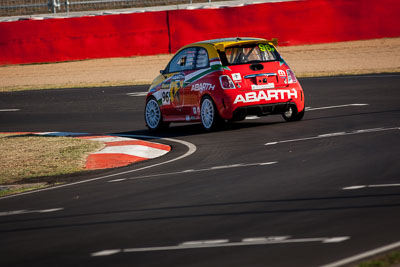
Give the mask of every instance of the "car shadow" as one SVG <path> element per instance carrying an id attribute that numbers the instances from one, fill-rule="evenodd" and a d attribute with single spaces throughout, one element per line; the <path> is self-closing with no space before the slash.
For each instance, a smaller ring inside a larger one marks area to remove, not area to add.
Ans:
<path id="1" fill-rule="evenodd" d="M 279 125 L 289 123 L 283 120 L 277 122 L 277 118 L 272 121 L 266 121 L 265 117 L 263 117 L 258 120 L 247 120 L 236 122 L 226 122 L 214 131 L 209 132 L 205 131 L 200 123 L 175 123 L 170 127 L 162 131 L 154 132 L 146 129 L 124 132 L 109 133 L 112 135 L 129 135 L 142 137 L 146 139 L 155 139 L 181 137 L 199 135 L 231 131 L 237 131 L 245 129 L 249 129 L 257 127 Z M 318 116 L 310 115 L 307 116 L 307 111 L 303 120 L 296 122 L 290 122 L 290 126 L 298 125 L 304 122 L 320 120 L 325 120 L 339 118 L 343 118 L 355 116 L 369 115 L 390 114 L 395 113 L 400 111 L 399 109 L 392 109 L 390 110 L 386 110 L 366 112 L 360 112 L 347 114 Z"/>
<path id="2" fill-rule="evenodd" d="M 111 133 L 111 135 L 126 136 L 135 136 L 142 137 L 148 139 L 154 139 L 169 138 L 191 136 L 208 134 L 247 129 L 264 126 L 268 126 L 281 124 L 286 122 L 282 120 L 282 122 L 276 122 L 278 121 L 271 122 L 261 121 L 255 122 L 253 121 L 249 122 L 245 121 L 230 123 L 226 122 L 216 129 L 209 132 L 203 129 L 202 125 L 199 123 L 184 123 L 180 124 L 180 123 L 173 124 L 167 129 L 160 131 L 150 131 L 146 129 L 132 131 Z"/>

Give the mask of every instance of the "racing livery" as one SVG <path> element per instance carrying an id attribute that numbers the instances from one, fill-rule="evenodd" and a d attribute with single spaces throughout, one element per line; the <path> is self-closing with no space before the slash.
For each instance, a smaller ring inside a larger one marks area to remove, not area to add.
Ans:
<path id="1" fill-rule="evenodd" d="M 301 120 L 304 115 L 304 96 L 303 91 L 293 72 L 282 58 L 274 45 L 276 40 L 272 41 L 256 38 L 226 38 L 199 42 L 182 47 L 154 80 L 147 94 L 145 109 L 145 121 L 148 128 L 152 130 L 168 127 L 171 122 L 200 122 L 205 130 L 211 130 L 224 121 L 237 121 L 245 119 L 248 115 L 264 116 L 272 114 L 281 114 L 286 121 L 294 121 Z"/>

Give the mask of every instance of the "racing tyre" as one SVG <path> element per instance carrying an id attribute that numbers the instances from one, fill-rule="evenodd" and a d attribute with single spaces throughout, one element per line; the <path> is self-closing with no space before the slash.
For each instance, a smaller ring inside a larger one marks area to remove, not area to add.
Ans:
<path id="1" fill-rule="evenodd" d="M 294 105 L 290 105 L 287 111 L 285 111 L 282 115 L 285 120 L 289 122 L 294 121 L 298 121 L 302 120 L 303 117 L 305 112 L 305 109 L 302 110 L 304 111 L 299 112 L 297 111 L 297 107 Z"/>
<path id="2" fill-rule="evenodd" d="M 147 101 L 145 107 L 145 119 L 146 125 L 150 131 L 156 131 L 168 128 L 169 124 L 170 123 L 163 122 L 163 119 L 161 111 L 159 106 L 158 103 L 154 97 L 150 97 Z"/>
<path id="3" fill-rule="evenodd" d="M 210 96 L 206 96 L 202 99 L 201 104 L 201 112 L 200 110 L 201 118 L 201 123 L 203 127 L 206 131 L 210 131 L 216 129 L 220 124 L 221 120 L 219 116 L 218 112 L 214 103 Z"/>

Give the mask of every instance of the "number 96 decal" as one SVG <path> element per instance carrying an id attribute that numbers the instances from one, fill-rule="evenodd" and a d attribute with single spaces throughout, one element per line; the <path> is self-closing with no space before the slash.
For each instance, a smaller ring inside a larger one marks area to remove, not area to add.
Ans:
<path id="1" fill-rule="evenodd" d="M 271 46 L 267 44 L 259 44 L 258 46 L 260 50 L 260 51 L 264 52 L 267 51 L 271 52 L 275 52 L 275 49 Z"/>
<path id="2" fill-rule="evenodd" d="M 165 105 L 169 105 L 171 100 L 170 97 L 170 90 L 162 90 L 162 104 Z"/>

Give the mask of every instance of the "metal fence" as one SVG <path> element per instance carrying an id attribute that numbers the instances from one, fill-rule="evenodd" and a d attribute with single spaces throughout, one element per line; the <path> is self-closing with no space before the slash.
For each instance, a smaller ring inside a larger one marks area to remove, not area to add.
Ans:
<path id="1" fill-rule="evenodd" d="M 6 16 L 29 15 L 37 14 L 56 13 L 64 12 L 83 11 L 109 9 L 117 9 L 130 8 L 154 6 L 168 5 L 187 4 L 194 3 L 211 2 L 211 0 L 0 0 L 0 16 Z"/>

